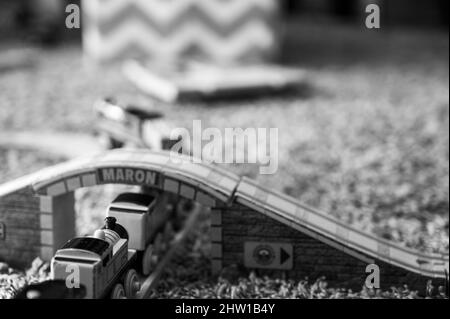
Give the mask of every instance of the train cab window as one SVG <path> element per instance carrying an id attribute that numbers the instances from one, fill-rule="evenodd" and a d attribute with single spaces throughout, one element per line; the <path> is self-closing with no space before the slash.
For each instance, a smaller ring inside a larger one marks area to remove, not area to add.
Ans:
<path id="1" fill-rule="evenodd" d="M 77 249 L 86 250 L 94 253 L 100 256 L 102 256 L 107 249 L 109 248 L 109 244 L 105 241 L 100 239 L 89 237 L 82 237 L 78 238 L 75 238 L 69 241 L 64 245 L 62 249 Z"/>

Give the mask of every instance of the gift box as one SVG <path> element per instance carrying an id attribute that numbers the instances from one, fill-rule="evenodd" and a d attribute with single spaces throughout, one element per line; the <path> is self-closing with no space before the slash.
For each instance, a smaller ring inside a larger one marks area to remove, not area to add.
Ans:
<path id="1" fill-rule="evenodd" d="M 89 59 L 100 62 L 114 61 L 128 59 L 175 61 L 185 59 L 191 59 L 219 63 L 235 63 L 239 61 L 253 61 L 262 62 L 270 60 L 276 56 L 279 46 L 279 7 L 278 0 L 113 0 L 84 0 L 82 4 L 83 16 L 83 38 L 85 54 Z"/>

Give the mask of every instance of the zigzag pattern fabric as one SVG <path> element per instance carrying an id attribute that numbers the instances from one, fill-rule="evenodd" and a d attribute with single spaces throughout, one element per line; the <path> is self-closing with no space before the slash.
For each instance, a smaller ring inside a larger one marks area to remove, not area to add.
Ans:
<path id="1" fill-rule="evenodd" d="M 140 58 L 162 60 L 177 60 L 188 57 L 223 63 L 231 63 L 244 60 L 251 60 L 262 62 L 274 56 L 278 47 L 277 25 L 278 15 L 278 0 L 83 0 L 83 36 L 84 48 L 87 56 L 99 61 L 106 61 L 124 58 Z"/>

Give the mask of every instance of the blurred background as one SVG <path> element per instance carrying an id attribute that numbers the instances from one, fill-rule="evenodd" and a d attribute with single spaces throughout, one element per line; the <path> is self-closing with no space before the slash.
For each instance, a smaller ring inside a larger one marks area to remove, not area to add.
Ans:
<path id="1" fill-rule="evenodd" d="M 170 48 L 179 30 L 157 24 L 164 17 L 154 15 L 154 21 L 144 24 L 157 34 L 149 45 L 134 47 L 103 41 L 122 20 L 139 14 L 132 11 L 114 18 L 114 10 L 92 9 L 82 22 L 82 29 L 67 29 L 64 25 L 66 0 L 0 0 L 0 181 L 6 181 L 62 160 L 61 156 L 17 145 L 10 136 L 31 136 L 42 144 L 53 136 L 66 136 L 66 145 L 75 145 L 93 132 L 96 120 L 91 107 L 98 98 L 112 95 L 120 100 L 137 102 L 164 113 L 166 118 L 179 127 L 191 128 L 193 119 L 201 119 L 205 127 L 279 127 L 279 171 L 273 176 L 258 175 L 258 167 L 250 165 L 228 165 L 234 172 L 254 178 L 268 186 L 284 192 L 368 232 L 423 251 L 448 251 L 449 185 L 449 63 L 448 0 L 307 0 L 261 1 L 267 5 L 258 13 L 244 13 L 235 25 L 217 24 L 211 16 L 203 29 L 226 35 L 244 34 L 236 44 L 237 51 L 259 63 L 276 63 L 306 71 L 308 93 L 233 101 L 224 100 L 212 104 L 202 101 L 167 104 L 151 99 L 128 82 L 114 64 L 90 63 L 140 52 L 158 54 L 158 49 L 166 45 Z M 81 194 L 79 233 L 90 232 L 101 219 L 102 213 L 94 214 L 98 201 L 89 201 L 90 194 Z M 381 29 L 366 29 L 365 5 L 376 2 L 381 8 Z M 215 46 L 202 42 L 204 55 L 221 60 L 223 51 L 215 47 L 221 43 L 211 36 Z M 247 33 L 240 31 L 246 23 L 246 15 L 259 22 Z M 199 45 L 194 49 L 189 43 L 183 53 L 195 51 L 198 57 Z M 234 51 L 228 47 L 227 63 L 235 58 Z M 236 58 L 236 63 L 246 66 L 248 60 Z M 114 41 L 123 41 L 130 33 L 124 33 Z M 78 147 L 80 155 L 84 154 L 84 147 Z"/>

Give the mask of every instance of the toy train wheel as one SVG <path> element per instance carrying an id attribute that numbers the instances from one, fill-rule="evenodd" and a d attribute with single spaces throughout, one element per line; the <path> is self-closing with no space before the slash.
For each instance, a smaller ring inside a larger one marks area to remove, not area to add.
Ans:
<path id="1" fill-rule="evenodd" d="M 142 273 L 145 277 L 146 276 L 150 275 L 151 271 L 152 271 L 154 266 L 157 262 L 157 256 L 155 253 L 153 245 L 149 245 L 146 249 L 142 257 Z"/>
<path id="2" fill-rule="evenodd" d="M 121 284 L 116 284 L 113 289 L 111 293 L 111 299 L 124 299 L 126 298 L 125 289 L 124 291 L 124 286 Z"/>
<path id="3" fill-rule="evenodd" d="M 128 270 L 125 276 L 124 283 L 125 294 L 127 298 L 131 299 L 135 298 L 137 294 L 141 287 L 140 284 L 136 271 L 133 269 L 129 269 L 131 270 Z"/>

